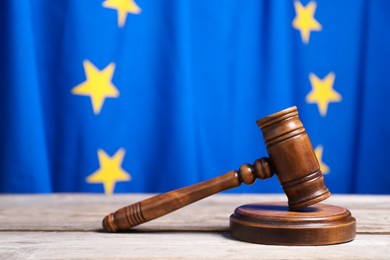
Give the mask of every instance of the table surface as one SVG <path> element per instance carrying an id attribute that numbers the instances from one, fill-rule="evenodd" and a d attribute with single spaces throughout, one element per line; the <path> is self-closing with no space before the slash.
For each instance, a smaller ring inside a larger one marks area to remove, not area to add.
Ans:
<path id="1" fill-rule="evenodd" d="M 355 240 L 348 243 L 326 246 L 276 246 L 253 244 L 234 240 L 229 233 L 229 217 L 237 206 L 250 203 L 287 201 L 284 195 L 269 195 L 259 194 L 251 195 L 225 194 L 212 196 L 167 215 L 139 226 L 132 231 L 125 233 L 104 233 L 101 228 L 101 221 L 104 216 L 113 211 L 151 196 L 150 194 L 133 194 L 108 196 L 93 194 L 54 194 L 52 195 L 0 195 L 0 259 L 312 259 L 390 259 L 390 196 L 346 195 L 332 195 L 325 203 L 348 208 L 357 221 L 357 234 Z"/>

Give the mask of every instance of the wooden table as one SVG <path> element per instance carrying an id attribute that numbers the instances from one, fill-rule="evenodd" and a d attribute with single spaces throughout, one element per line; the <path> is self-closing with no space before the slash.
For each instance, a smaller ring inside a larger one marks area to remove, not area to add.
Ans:
<path id="1" fill-rule="evenodd" d="M 143 224 L 132 232 L 115 234 L 101 232 L 101 221 L 104 216 L 112 211 L 150 196 L 146 194 L 134 194 L 107 196 L 101 195 L 56 194 L 52 195 L 0 195 L 0 259 L 169 259 L 344 259 L 390 259 L 390 196 L 351 196 L 333 195 L 326 203 L 348 208 L 357 220 L 357 236 L 353 242 L 329 246 L 313 246 L 301 247 L 271 246 L 241 242 L 231 238 L 228 231 L 229 217 L 237 206 L 249 203 L 286 200 L 284 195 L 215 195 L 156 220 Z"/>

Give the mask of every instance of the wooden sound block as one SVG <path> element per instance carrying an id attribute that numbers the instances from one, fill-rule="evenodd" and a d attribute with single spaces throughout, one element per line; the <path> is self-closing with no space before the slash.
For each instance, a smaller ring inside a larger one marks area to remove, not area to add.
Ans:
<path id="1" fill-rule="evenodd" d="M 249 204 L 238 207 L 230 218 L 230 230 L 232 237 L 243 241 L 262 244 L 283 245 L 327 245 L 347 242 L 354 239 L 356 232 L 356 223 L 355 219 L 347 209 L 336 206 L 324 204 L 316 204 L 302 209 L 298 211 L 289 211 L 287 203 L 259 203 L 257 204 Z"/>

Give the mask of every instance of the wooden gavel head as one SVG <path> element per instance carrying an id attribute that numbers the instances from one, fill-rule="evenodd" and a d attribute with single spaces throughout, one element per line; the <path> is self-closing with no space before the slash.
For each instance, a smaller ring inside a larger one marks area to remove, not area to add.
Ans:
<path id="1" fill-rule="evenodd" d="M 324 183 L 324 179 L 316 156 L 309 138 L 298 116 L 297 108 L 294 106 L 258 120 L 257 123 L 262 132 L 272 167 L 278 178 L 288 199 L 289 209 L 294 210 L 299 209 L 319 202 L 329 197 L 330 193 Z"/>
<path id="2" fill-rule="evenodd" d="M 255 161 L 253 167 L 248 166 L 249 170 L 244 167 L 240 168 L 239 175 L 247 174 L 248 171 L 263 179 L 269 177 L 271 172 L 275 172 L 288 198 L 288 211 L 285 203 L 258 203 L 239 206 L 230 217 L 230 232 L 233 238 L 244 241 L 254 243 L 280 245 L 324 245 L 341 243 L 353 240 L 356 233 L 356 221 L 348 210 L 344 208 L 325 204 L 313 205 L 329 197 L 330 193 L 325 186 L 319 163 L 307 134 L 298 116 L 297 107 L 292 107 L 266 117 L 256 122 L 261 129 L 270 159 L 265 158 Z"/>

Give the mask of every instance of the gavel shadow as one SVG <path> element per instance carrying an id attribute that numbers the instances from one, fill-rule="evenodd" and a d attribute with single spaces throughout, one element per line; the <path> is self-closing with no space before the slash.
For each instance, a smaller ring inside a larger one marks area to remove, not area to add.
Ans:
<path id="1" fill-rule="evenodd" d="M 124 236 L 132 234 L 133 238 L 137 236 L 148 239 L 147 236 L 154 237 L 160 235 L 159 239 L 168 239 L 173 236 L 178 236 L 175 238 L 187 240 L 190 237 L 202 236 L 210 238 L 222 238 L 236 241 L 239 240 L 256 244 L 279 245 L 301 246 L 320 245 L 327 245 L 348 242 L 354 239 L 356 232 L 356 221 L 348 210 L 344 208 L 332 205 L 319 203 L 293 211 L 286 202 L 265 202 L 261 203 L 248 204 L 237 207 L 230 216 L 213 215 L 210 211 L 210 216 L 199 218 L 195 216 L 183 216 L 184 220 L 176 217 L 148 223 L 123 231 L 112 233 L 106 233 L 106 236 Z M 106 232 L 101 229 L 96 232 Z"/>
<path id="2" fill-rule="evenodd" d="M 137 226 L 137 227 L 126 230 L 122 230 L 115 233 L 116 234 L 152 234 L 165 233 L 163 234 L 172 233 L 211 233 L 220 234 L 222 237 L 234 240 L 231 236 L 229 232 L 229 217 L 227 214 L 226 219 L 226 225 L 220 223 L 219 225 L 209 225 L 203 221 L 199 221 L 198 225 L 195 223 L 193 221 L 191 225 L 185 225 L 185 223 L 181 223 L 173 225 L 171 221 L 168 225 L 161 224 L 157 225 L 153 225 L 153 221 L 151 221 L 147 224 Z M 269 212 L 270 215 L 274 214 L 275 215 L 283 214 L 287 212 L 291 212 L 291 214 L 296 214 L 314 212 L 318 211 L 318 208 L 314 207 L 308 207 L 293 211 L 290 211 L 287 205 L 275 205 L 253 204 L 248 204 L 240 207 L 240 209 L 253 211 L 254 215 L 258 211 Z M 95 231 L 100 233 L 113 234 L 100 229 Z M 210 216 L 210 222 L 213 222 L 213 216 Z"/>
<path id="3" fill-rule="evenodd" d="M 158 229 L 131 229 L 127 231 L 122 231 L 114 233 L 109 233 L 101 229 L 95 231 L 101 234 L 106 234 L 107 237 L 112 236 L 120 237 L 133 236 L 139 236 L 137 235 L 143 236 L 148 235 L 152 236 L 167 235 L 173 235 L 171 236 L 180 235 L 191 234 L 191 236 L 204 235 L 208 235 L 213 236 L 217 238 L 230 240 L 233 241 L 238 241 L 232 237 L 230 233 L 228 225 L 225 229 L 212 229 L 208 230 L 198 229 L 199 230 L 193 229 L 172 229 L 168 228 L 162 229 L 164 228 Z"/>

